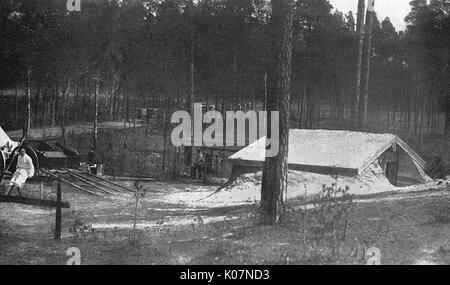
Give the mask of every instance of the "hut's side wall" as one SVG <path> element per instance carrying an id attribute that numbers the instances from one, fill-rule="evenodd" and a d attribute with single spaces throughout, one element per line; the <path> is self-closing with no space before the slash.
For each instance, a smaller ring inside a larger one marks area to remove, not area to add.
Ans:
<path id="1" fill-rule="evenodd" d="M 263 170 L 263 167 L 261 166 L 246 166 L 235 164 L 233 164 L 232 169 L 231 175 L 229 181 L 232 181 L 238 177 L 244 174 L 255 173 Z"/>

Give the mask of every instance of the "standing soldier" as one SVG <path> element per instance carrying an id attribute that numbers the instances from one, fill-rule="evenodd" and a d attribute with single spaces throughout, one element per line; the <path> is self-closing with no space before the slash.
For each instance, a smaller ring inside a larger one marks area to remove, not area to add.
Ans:
<path id="1" fill-rule="evenodd" d="M 194 162 L 193 167 L 193 174 L 195 178 L 201 178 L 201 172 L 204 166 L 204 157 L 202 153 L 200 148 L 198 148 L 197 151 Z"/>
<path id="2" fill-rule="evenodd" d="M 87 162 L 89 166 L 90 172 L 92 174 L 97 174 L 97 156 L 95 151 L 95 147 L 92 146 L 90 149 L 90 150 L 87 155 Z"/>

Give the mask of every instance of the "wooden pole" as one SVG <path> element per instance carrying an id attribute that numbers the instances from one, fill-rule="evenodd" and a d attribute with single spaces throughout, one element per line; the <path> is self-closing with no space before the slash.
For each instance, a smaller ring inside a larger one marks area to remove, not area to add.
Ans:
<path id="1" fill-rule="evenodd" d="M 353 109 L 354 115 L 354 119 L 355 127 L 358 131 L 360 121 L 359 114 L 360 103 L 361 81 L 361 77 L 362 61 L 363 51 L 364 29 L 364 18 L 365 4 L 365 0 L 358 0 L 358 8 L 357 23 L 358 45 L 358 52 L 356 68 L 355 77 L 355 86 L 354 93 L 355 91 L 354 111 Z"/>
<path id="2" fill-rule="evenodd" d="M 25 205 L 42 207 L 55 208 L 58 202 L 54 200 L 49 200 L 30 198 L 23 197 L 13 196 L 0 195 L 0 203 L 12 203 Z M 70 208 L 70 203 L 66 202 L 61 202 L 61 208 Z"/>
<path id="3" fill-rule="evenodd" d="M 373 9 L 374 1 L 369 1 L 369 4 L 367 8 L 366 19 L 366 49 L 364 57 L 364 67 L 365 65 L 364 74 L 364 79 L 363 77 L 364 83 L 362 92 L 363 98 L 363 115 L 362 113 L 363 126 L 367 126 L 367 119 L 369 91 L 370 75 L 371 64 L 372 48 L 372 32 L 374 13 L 375 13 Z M 395 115 L 394 120 L 395 122 Z"/>
<path id="4" fill-rule="evenodd" d="M 61 179 L 61 174 L 58 174 L 58 178 L 57 195 L 56 215 L 55 220 L 55 233 L 54 231 L 55 240 L 60 241 L 61 237 L 61 229 L 62 211 L 61 204 L 62 198 Z"/>

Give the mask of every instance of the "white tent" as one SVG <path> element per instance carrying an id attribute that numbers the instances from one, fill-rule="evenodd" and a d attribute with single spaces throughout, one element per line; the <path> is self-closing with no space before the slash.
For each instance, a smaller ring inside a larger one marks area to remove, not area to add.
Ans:
<path id="1" fill-rule="evenodd" d="M 397 185 L 410 185 L 417 184 L 431 180 L 425 173 L 424 169 L 426 165 L 425 161 L 402 140 L 394 134 L 376 134 L 345 131 L 315 130 L 304 130 L 292 129 L 290 131 L 288 161 L 290 170 L 323 175 L 336 175 L 346 177 L 366 176 L 374 164 L 382 165 L 383 155 L 390 149 L 395 149 L 398 154 L 398 180 Z M 233 166 L 232 179 L 244 173 L 249 173 L 261 170 L 265 157 L 265 137 L 264 137 L 228 158 Z"/>

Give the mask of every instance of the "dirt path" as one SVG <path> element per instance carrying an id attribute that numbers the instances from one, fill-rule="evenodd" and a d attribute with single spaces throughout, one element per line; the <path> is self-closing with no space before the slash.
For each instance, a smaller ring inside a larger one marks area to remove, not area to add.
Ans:
<path id="1" fill-rule="evenodd" d="M 113 197 L 97 198 L 64 187 L 63 200 L 71 202 L 72 208 L 63 211 L 63 238 L 61 243 L 54 243 L 52 235 L 54 224 L 54 210 L 13 204 L 0 204 L 0 264 L 64 264 L 66 259 L 65 252 L 69 247 L 79 247 L 83 254 L 83 264 L 286 264 L 302 264 L 306 262 L 321 263 L 322 261 L 305 261 L 302 251 L 303 239 L 299 232 L 301 228 L 301 217 L 296 217 L 301 211 L 291 212 L 291 220 L 288 224 L 275 227 L 258 226 L 255 219 L 258 208 L 253 204 L 217 207 L 206 204 L 196 205 L 173 200 L 174 195 L 180 197 L 209 195 L 218 186 L 203 186 L 198 184 L 164 182 L 143 183 L 146 196 L 140 197 L 137 208 L 136 231 L 134 227 L 136 201 L 133 194 L 123 194 Z M 383 264 L 445 264 L 449 262 L 450 254 L 448 239 L 450 228 L 446 222 L 429 211 L 444 206 L 441 202 L 450 195 L 447 191 L 441 190 L 370 197 L 366 199 L 358 198 L 352 217 L 352 236 L 364 241 L 365 245 L 379 247 L 383 255 Z M 53 197 L 55 183 L 47 183 L 45 188 L 47 197 Z M 327 262 L 340 263 L 365 262 L 347 259 Z M 36 190 L 37 185 L 30 185 L 29 194 Z M 76 233 L 70 231 L 75 225 L 81 230 Z M 132 188 L 132 183 L 121 182 Z"/>

